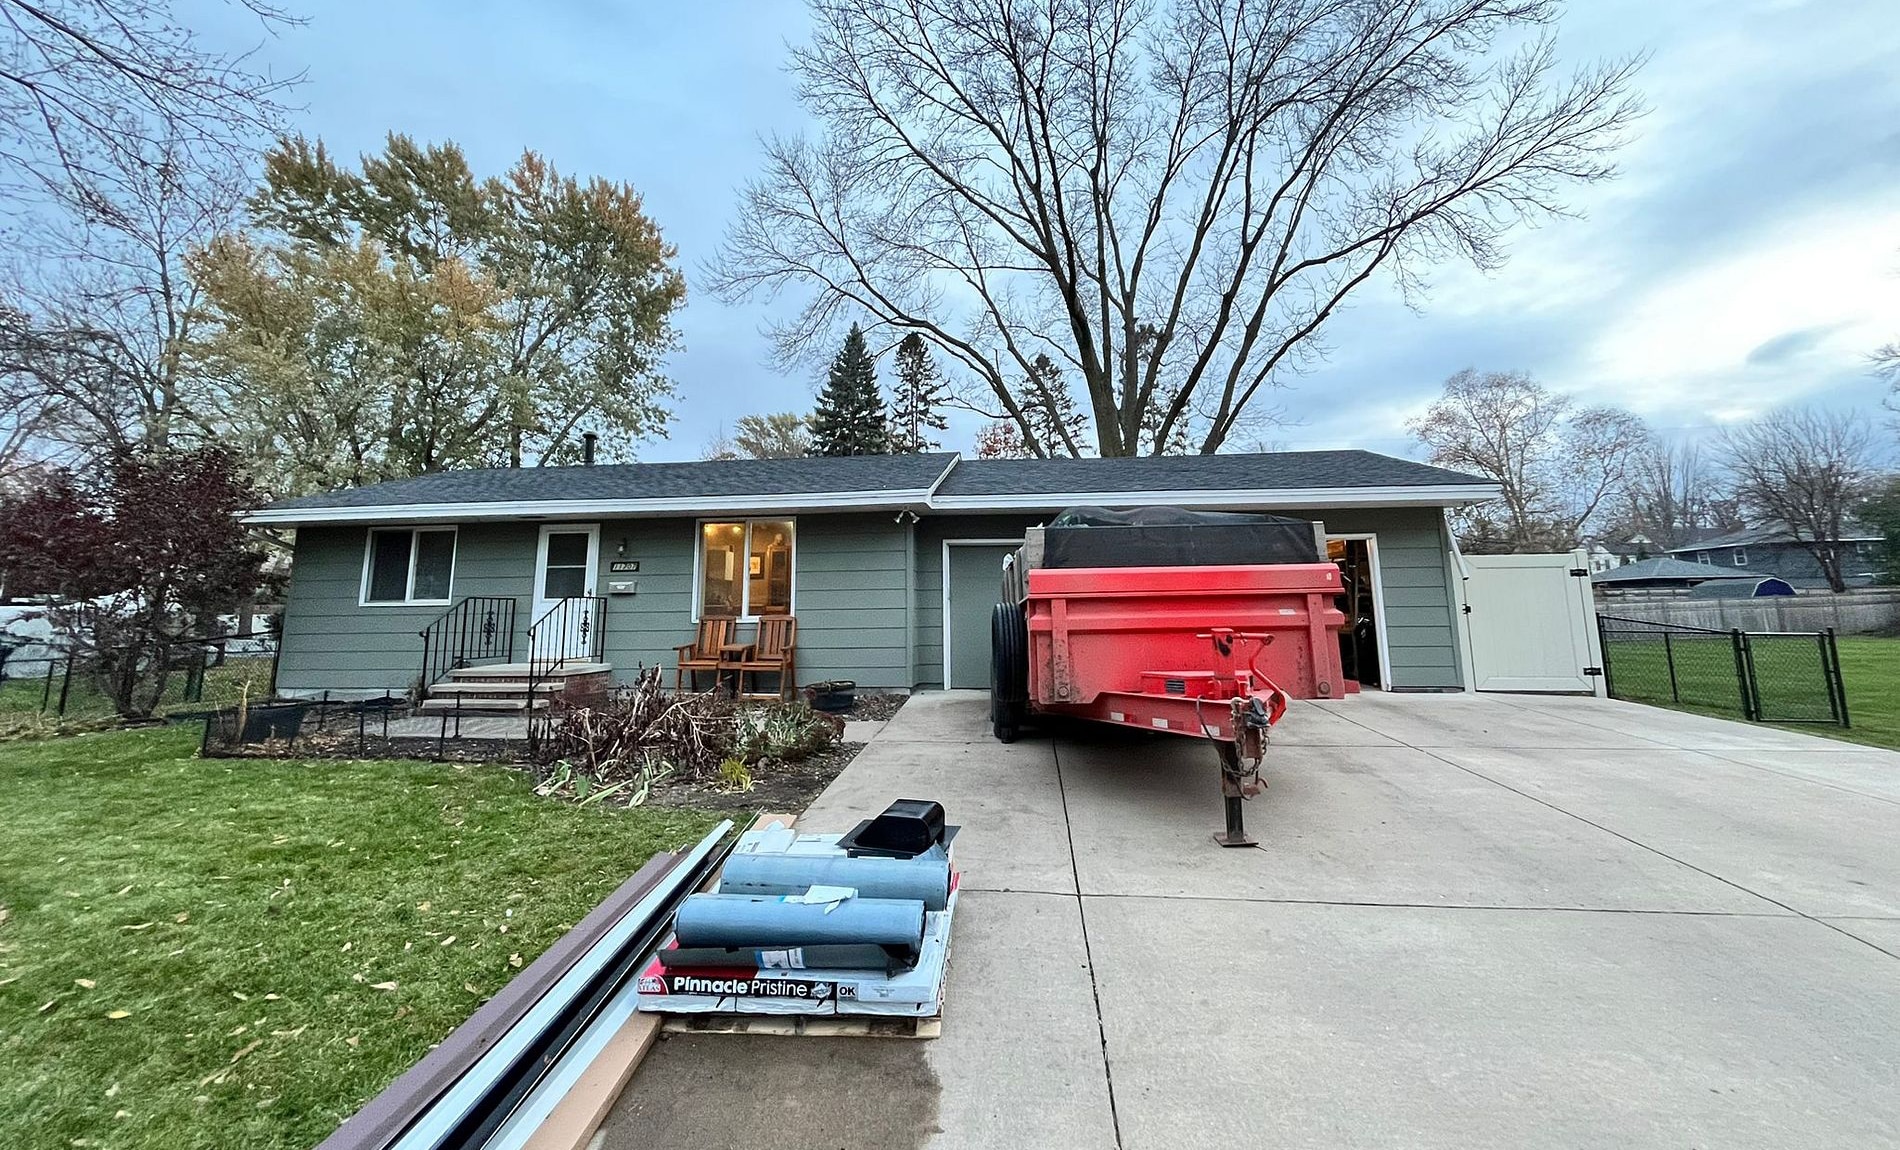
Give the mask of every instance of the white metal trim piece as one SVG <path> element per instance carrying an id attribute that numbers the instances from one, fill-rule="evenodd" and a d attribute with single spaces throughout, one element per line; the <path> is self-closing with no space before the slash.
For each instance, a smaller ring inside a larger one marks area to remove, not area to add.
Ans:
<path id="1" fill-rule="evenodd" d="M 1335 508 L 1458 505 L 1495 498 L 1502 488 L 1492 483 L 1474 484 L 1414 485 L 1277 489 L 1213 489 L 1071 492 L 969 496 L 935 495 L 929 502 L 932 510 L 1057 510 L 1076 505 L 1124 506 L 1133 503 L 1209 508 Z"/>
<path id="2" fill-rule="evenodd" d="M 1078 505 L 1162 504 L 1187 507 L 1308 509 L 1407 506 L 1444 507 L 1495 499 L 1501 489 L 1495 484 L 1404 485 L 1284 489 L 1232 489 L 1035 493 L 970 496 L 942 495 L 936 492 L 954 464 L 928 489 L 703 497 L 690 499 L 539 500 L 384 505 L 364 507 L 265 508 L 245 514 L 244 521 L 255 526 L 430 522 L 533 518 L 602 519 L 624 517 L 705 514 L 711 506 L 723 513 L 770 515 L 829 510 L 1052 511 Z"/>
<path id="3" fill-rule="evenodd" d="M 594 519 L 705 514 L 711 507 L 734 514 L 757 513 L 756 517 L 820 510 L 852 510 L 929 509 L 930 488 L 883 491 L 701 497 L 693 499 L 524 500 L 338 507 L 264 508 L 244 514 L 243 521 L 251 525 L 325 525 L 363 523 L 394 524 L 531 518 Z"/>

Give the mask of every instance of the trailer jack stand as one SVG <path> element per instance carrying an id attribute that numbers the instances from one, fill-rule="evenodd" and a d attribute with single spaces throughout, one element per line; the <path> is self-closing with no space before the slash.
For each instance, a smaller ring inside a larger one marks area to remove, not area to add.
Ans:
<path id="1" fill-rule="evenodd" d="M 1233 742 L 1215 741 L 1221 768 L 1221 783 L 1225 820 L 1225 830 L 1212 836 L 1215 842 L 1222 847 L 1252 847 L 1258 843 L 1245 832 L 1243 802 L 1264 788 L 1256 776 L 1251 779 L 1242 771 L 1239 750 Z"/>

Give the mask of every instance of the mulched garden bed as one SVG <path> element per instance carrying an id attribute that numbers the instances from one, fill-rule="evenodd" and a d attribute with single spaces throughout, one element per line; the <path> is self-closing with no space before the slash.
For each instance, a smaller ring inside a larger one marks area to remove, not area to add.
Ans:
<path id="1" fill-rule="evenodd" d="M 856 697 L 854 706 L 844 713 L 843 717 L 852 721 L 887 721 L 894 716 L 911 697 L 904 693 L 859 693 Z"/>
<path id="2" fill-rule="evenodd" d="M 859 743 L 842 743 L 793 763 L 776 763 L 754 768 L 752 789 L 744 791 L 721 789 L 717 779 L 689 779 L 670 776 L 653 787 L 645 805 L 690 809 L 728 811 L 738 808 L 801 812 L 833 781 L 864 746 Z"/>

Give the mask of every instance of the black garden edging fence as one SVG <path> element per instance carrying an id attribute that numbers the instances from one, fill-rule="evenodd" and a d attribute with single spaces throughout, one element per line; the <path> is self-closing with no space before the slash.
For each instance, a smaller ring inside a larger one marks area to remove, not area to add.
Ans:
<path id="1" fill-rule="evenodd" d="M 1730 715 L 1756 722 L 1833 725 L 1845 728 L 1851 725 L 1834 632 L 1754 632 L 1709 629 L 1598 615 L 1607 692 L 1612 698 Z"/>

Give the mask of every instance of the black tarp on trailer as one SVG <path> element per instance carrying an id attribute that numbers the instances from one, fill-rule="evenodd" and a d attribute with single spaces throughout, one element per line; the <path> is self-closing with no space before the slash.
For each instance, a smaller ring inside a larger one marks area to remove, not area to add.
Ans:
<path id="1" fill-rule="evenodd" d="M 1198 566 L 1324 563 L 1312 521 L 1274 515 L 1201 511 L 1170 507 L 1144 507 L 1124 511 L 1093 507 L 1074 507 L 1061 512 L 1043 530 L 1043 548 L 1040 566 L 1054 568 L 1161 566 Z"/>

